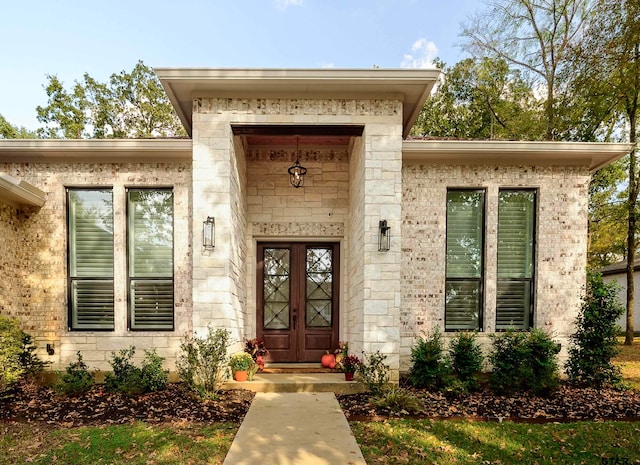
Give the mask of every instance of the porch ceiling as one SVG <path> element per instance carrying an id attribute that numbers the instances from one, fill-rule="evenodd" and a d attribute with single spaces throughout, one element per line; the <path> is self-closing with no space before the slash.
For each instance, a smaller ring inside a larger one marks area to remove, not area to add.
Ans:
<path id="1" fill-rule="evenodd" d="M 403 100 L 403 134 L 407 135 L 432 88 L 440 72 L 435 69 L 295 69 L 238 69 L 202 68 L 156 68 L 155 71 L 189 134 L 192 130 L 192 117 L 193 99 L 201 97 L 236 98 L 305 98 L 310 99 L 333 98 L 361 99 L 366 98 L 384 99 L 384 98 Z"/>

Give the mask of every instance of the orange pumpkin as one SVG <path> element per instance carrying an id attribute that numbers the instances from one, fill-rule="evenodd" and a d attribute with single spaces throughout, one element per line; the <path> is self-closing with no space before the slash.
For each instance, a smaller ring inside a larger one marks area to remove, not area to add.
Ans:
<path id="1" fill-rule="evenodd" d="M 322 366 L 326 368 L 330 368 L 330 364 L 331 366 L 332 362 L 335 368 L 335 357 L 334 355 L 327 352 L 326 354 L 322 356 L 321 361 Z"/>

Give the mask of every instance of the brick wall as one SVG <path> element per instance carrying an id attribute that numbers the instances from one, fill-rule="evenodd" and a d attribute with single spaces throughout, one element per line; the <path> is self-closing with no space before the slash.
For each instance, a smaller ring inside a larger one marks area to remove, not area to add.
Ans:
<path id="1" fill-rule="evenodd" d="M 584 166 L 454 166 L 405 164 L 402 171 L 403 179 L 402 212 L 403 219 L 402 256 L 401 362 L 403 371 L 410 367 L 410 348 L 416 337 L 437 327 L 444 328 L 445 251 L 446 235 L 446 192 L 448 187 L 486 188 L 485 274 L 484 312 L 485 332 L 480 339 L 486 345 L 490 342 L 486 336 L 495 328 L 498 197 L 498 188 L 538 188 L 537 205 L 536 265 L 535 282 L 536 294 L 534 325 L 547 331 L 563 344 L 562 358 L 566 357 L 568 341 L 579 306 L 585 280 L 587 242 L 587 190 L 590 177 L 588 168 Z"/>
<path id="2" fill-rule="evenodd" d="M 37 339 L 39 355 L 54 362 L 53 368 L 61 368 L 75 358 L 76 351 L 81 350 L 90 367 L 108 371 L 110 352 L 134 344 L 138 350 L 137 356 L 142 357 L 144 348 L 156 347 L 160 355 L 167 358 L 166 366 L 173 369 L 180 337 L 191 330 L 191 256 L 190 209 L 191 172 L 189 163 L 105 164 L 73 163 L 28 163 L 22 164 L 0 164 L 0 170 L 34 185 L 46 193 L 46 202 L 42 208 L 13 213 L 2 207 L 0 227 L 9 239 L 8 246 L 15 258 L 7 262 L 7 267 L 15 270 L 3 274 L 2 313 L 17 316 L 22 322 L 23 328 Z M 125 187 L 174 187 L 174 205 L 175 332 L 127 332 Z M 66 208 L 65 187 L 99 187 L 113 187 L 114 209 L 115 285 L 115 332 L 68 331 L 67 321 Z M 45 343 L 54 343 L 56 352 L 53 357 L 46 356 L 44 349 Z"/>

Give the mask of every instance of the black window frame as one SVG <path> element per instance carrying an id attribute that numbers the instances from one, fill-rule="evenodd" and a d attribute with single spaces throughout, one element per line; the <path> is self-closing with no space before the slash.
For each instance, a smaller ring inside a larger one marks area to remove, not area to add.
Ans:
<path id="1" fill-rule="evenodd" d="M 533 194 L 533 217 L 531 245 L 531 278 L 500 278 L 499 243 L 496 248 L 496 293 L 498 293 L 501 282 L 529 283 L 529 304 L 528 317 L 526 322 L 527 326 L 523 328 L 508 327 L 498 328 L 498 314 L 499 310 L 498 295 L 496 295 L 496 313 L 495 332 L 503 332 L 511 329 L 527 331 L 535 327 L 534 322 L 536 303 L 535 301 L 536 293 L 537 247 L 538 219 L 538 205 L 539 189 L 535 188 L 499 188 L 498 201 L 499 204 L 502 192 L 525 192 Z M 498 204 L 498 214 L 496 233 L 496 240 L 499 241 L 500 233 L 500 208 Z"/>
<path id="2" fill-rule="evenodd" d="M 126 262 L 127 304 L 127 330 L 134 332 L 171 332 L 175 330 L 175 225 L 176 221 L 175 214 L 175 191 L 173 186 L 148 186 L 144 187 L 125 187 L 126 223 Z M 135 309 L 132 302 L 133 296 L 132 290 L 133 282 L 137 280 L 144 281 L 161 281 L 170 279 L 166 277 L 140 277 L 132 276 L 131 252 L 130 209 L 130 192 L 140 192 L 141 191 L 171 191 L 172 226 L 172 232 L 171 236 L 172 246 L 172 267 L 171 280 L 172 284 L 171 317 L 171 325 L 164 327 L 160 326 L 146 327 L 134 323 L 134 313 Z"/>
<path id="3" fill-rule="evenodd" d="M 483 187 L 448 187 L 446 194 L 446 199 L 447 205 L 445 206 L 446 216 L 445 245 L 445 291 L 444 295 L 445 301 L 444 310 L 444 332 L 475 331 L 484 332 L 485 294 L 485 276 L 486 254 L 486 223 L 487 201 L 487 189 Z M 450 192 L 476 192 L 482 194 L 482 217 L 481 226 L 482 238 L 481 240 L 480 277 L 448 277 L 448 237 L 449 225 L 448 202 Z M 448 328 L 447 307 L 447 290 L 450 282 L 471 282 L 478 283 L 478 320 L 475 328 L 460 329 L 456 328 Z"/>
<path id="4" fill-rule="evenodd" d="M 113 229 L 115 227 L 114 222 L 115 216 L 113 212 L 114 202 L 114 190 L 112 186 L 73 187 L 65 186 L 66 239 L 67 293 L 67 327 L 68 331 L 73 332 L 87 331 L 94 332 L 111 332 L 115 331 L 115 243 L 112 236 L 112 249 L 113 259 L 111 276 L 73 276 L 72 254 L 72 243 L 71 236 L 72 232 L 71 205 L 71 192 L 109 192 L 111 195 L 111 205 L 112 211 L 111 224 Z M 111 292 L 112 296 L 111 309 L 111 323 L 109 327 L 101 326 L 84 325 L 75 323 L 77 320 L 76 316 L 77 310 L 74 306 L 74 284 L 80 281 L 93 282 L 105 281 L 111 283 Z"/>

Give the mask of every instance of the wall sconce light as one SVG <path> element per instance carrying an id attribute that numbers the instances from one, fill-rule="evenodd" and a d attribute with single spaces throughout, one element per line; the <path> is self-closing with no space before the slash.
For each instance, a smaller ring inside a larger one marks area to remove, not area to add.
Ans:
<path id="1" fill-rule="evenodd" d="M 207 217 L 206 221 L 203 222 L 203 248 L 206 250 L 213 250 L 215 247 L 215 217 Z"/>
<path id="2" fill-rule="evenodd" d="M 54 345 L 53 343 L 47 343 L 46 346 L 46 351 L 49 356 L 51 356 L 55 354 Z"/>
<path id="3" fill-rule="evenodd" d="M 387 220 L 379 220 L 379 238 L 378 251 L 390 251 L 390 226 L 387 225 Z"/>
<path id="4" fill-rule="evenodd" d="M 302 187 L 304 184 L 304 177 L 307 172 L 307 169 L 299 163 L 298 137 L 296 135 L 296 161 L 288 170 L 291 185 L 296 188 Z"/>

